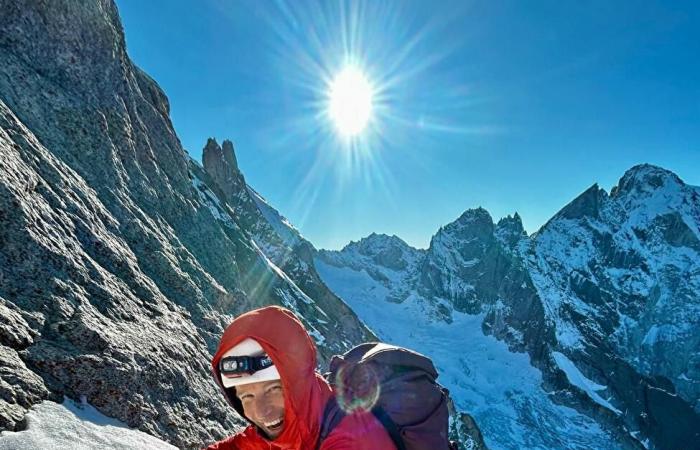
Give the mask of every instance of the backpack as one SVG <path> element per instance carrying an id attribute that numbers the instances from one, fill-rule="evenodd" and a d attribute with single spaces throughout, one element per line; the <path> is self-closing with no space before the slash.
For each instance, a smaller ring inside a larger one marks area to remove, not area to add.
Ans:
<path id="1" fill-rule="evenodd" d="M 370 411 L 384 426 L 398 450 L 457 450 L 457 444 L 448 440 L 448 425 L 447 390 L 436 382 L 437 372 L 431 360 L 425 356 L 411 350 L 382 343 L 372 342 L 360 344 L 343 355 L 332 356 L 329 372 L 324 375 L 333 388 L 335 395 L 326 405 L 321 423 L 321 432 L 316 448 L 318 450 L 322 442 L 341 421 L 345 415 L 358 410 Z"/>

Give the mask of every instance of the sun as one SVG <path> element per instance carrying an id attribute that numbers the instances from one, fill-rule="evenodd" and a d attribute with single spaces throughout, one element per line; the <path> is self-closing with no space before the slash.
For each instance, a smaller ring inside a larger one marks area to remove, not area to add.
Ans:
<path id="1" fill-rule="evenodd" d="M 354 66 L 345 66 L 335 77 L 328 87 L 328 114 L 340 134 L 347 137 L 351 137 L 360 134 L 365 128 L 372 117 L 373 95 L 373 89 L 371 83 L 360 69 Z"/>

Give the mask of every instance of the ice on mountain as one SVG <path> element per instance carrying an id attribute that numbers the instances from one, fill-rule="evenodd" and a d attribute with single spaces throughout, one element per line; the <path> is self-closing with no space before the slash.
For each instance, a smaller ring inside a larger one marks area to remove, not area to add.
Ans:
<path id="1" fill-rule="evenodd" d="M 572 361 L 562 353 L 558 352 L 551 352 L 558 366 L 563 370 L 571 384 L 580 388 L 593 400 L 597 403 L 609 409 L 617 414 L 622 414 L 622 412 L 616 408 L 598 394 L 598 392 L 607 389 L 607 387 L 596 383 L 583 375 Z"/>

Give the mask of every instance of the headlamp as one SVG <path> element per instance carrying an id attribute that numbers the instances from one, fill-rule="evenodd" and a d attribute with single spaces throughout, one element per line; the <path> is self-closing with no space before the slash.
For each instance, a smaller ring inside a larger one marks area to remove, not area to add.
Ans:
<path id="1" fill-rule="evenodd" d="M 220 359 L 219 368 L 222 375 L 229 377 L 238 377 L 247 375 L 251 375 L 256 372 L 272 366 L 274 365 L 271 359 L 266 355 L 262 355 L 260 356 L 231 356 Z"/>

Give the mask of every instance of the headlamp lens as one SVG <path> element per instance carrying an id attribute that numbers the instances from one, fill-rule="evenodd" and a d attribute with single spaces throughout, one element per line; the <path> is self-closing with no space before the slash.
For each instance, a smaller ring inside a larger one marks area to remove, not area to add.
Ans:
<path id="1" fill-rule="evenodd" d="M 224 360 L 222 366 L 222 370 L 225 371 L 234 371 L 238 368 L 238 364 L 236 360 Z"/>

